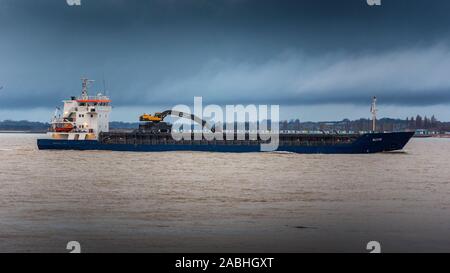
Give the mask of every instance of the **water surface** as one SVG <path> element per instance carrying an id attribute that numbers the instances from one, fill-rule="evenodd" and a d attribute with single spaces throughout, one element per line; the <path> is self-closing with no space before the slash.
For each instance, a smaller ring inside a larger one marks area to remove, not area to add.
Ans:
<path id="1" fill-rule="evenodd" d="M 36 145 L 38 135 L 22 134 L 0 134 L 0 252 L 66 252 L 66 242 L 74 240 L 79 241 L 84 252 L 116 252 L 120 251 L 143 252 L 311 252 L 366 252 L 366 243 L 374 239 L 380 242 L 384 252 L 411 251 L 418 252 L 450 251 L 450 139 L 414 139 L 405 147 L 405 152 L 362 155 L 310 155 L 279 153 L 259 153 L 239 154 L 191 152 L 136 153 L 100 151 L 38 151 Z"/>

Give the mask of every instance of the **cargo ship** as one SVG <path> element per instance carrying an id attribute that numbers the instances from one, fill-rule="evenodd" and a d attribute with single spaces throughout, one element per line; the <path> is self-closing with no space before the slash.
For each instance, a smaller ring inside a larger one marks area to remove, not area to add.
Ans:
<path id="1" fill-rule="evenodd" d="M 218 132 L 205 121 L 193 115 L 170 110 L 152 115 L 146 113 L 140 117 L 140 124 L 138 128 L 130 132 L 109 131 L 109 119 L 112 108 L 110 97 L 100 93 L 95 96 L 88 96 L 88 86 L 91 81 L 83 78 L 81 96 L 63 100 L 64 106 L 61 114 L 59 108 L 55 112 L 46 138 L 37 139 L 37 145 L 40 150 L 95 150 L 147 152 L 186 151 L 221 152 L 231 152 L 235 153 L 264 151 L 260 148 L 269 142 L 269 138 L 260 133 L 255 139 L 249 132 L 237 133 L 230 139 L 230 133 Z M 385 152 L 402 150 L 414 134 L 414 132 L 377 132 L 344 134 L 334 133 L 292 133 L 276 132 L 277 140 L 277 145 L 274 151 L 310 154 L 314 153 L 331 154 L 359 154 Z M 194 132 L 184 132 L 185 137 L 187 133 L 191 138 L 178 139 L 174 137 L 172 125 L 163 121 L 168 116 L 176 116 L 189 119 L 201 125 L 205 132 L 201 134 L 200 139 L 195 137 Z M 372 112 L 375 113 L 375 106 L 372 104 Z M 215 137 L 211 138 L 207 135 L 213 133 Z M 373 122 L 374 129 L 376 117 Z M 217 137 L 218 133 L 223 137 Z M 272 134 L 275 132 L 264 132 Z"/>

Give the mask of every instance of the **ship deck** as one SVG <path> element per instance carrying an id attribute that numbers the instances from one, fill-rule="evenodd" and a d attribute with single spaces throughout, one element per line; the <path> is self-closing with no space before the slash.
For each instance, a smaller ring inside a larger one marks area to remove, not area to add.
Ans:
<path id="1" fill-rule="evenodd" d="M 186 140 L 175 140 L 170 133 L 160 133 L 124 132 L 108 132 L 106 133 L 101 133 L 99 137 L 99 142 L 106 144 L 123 144 L 146 145 L 162 145 L 166 144 L 193 145 L 259 145 L 270 142 L 270 138 L 266 137 L 257 137 L 257 139 L 251 139 L 248 133 L 239 135 L 235 134 L 232 140 L 227 139 L 225 133 L 223 136 L 223 140 L 207 140 L 213 138 L 212 136 L 204 135 L 202 140 L 194 140 L 194 134 L 191 134 L 191 138 Z M 323 146 L 342 144 L 351 144 L 361 136 L 358 134 L 309 134 L 287 133 L 279 134 L 279 144 L 282 146 Z"/>

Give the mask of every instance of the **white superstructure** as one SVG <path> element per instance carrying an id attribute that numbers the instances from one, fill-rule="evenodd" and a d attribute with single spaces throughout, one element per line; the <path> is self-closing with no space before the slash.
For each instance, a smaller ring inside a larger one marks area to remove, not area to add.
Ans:
<path id="1" fill-rule="evenodd" d="M 110 100 L 108 96 L 99 93 L 95 96 L 89 96 L 88 91 L 88 86 L 93 81 L 83 78 L 82 81 L 82 89 L 81 96 L 77 97 L 73 97 L 69 100 L 63 100 L 64 106 L 62 113 L 58 107 L 57 109 L 51 123 L 50 134 L 52 138 L 58 139 L 81 140 L 93 140 L 98 139 L 100 132 L 109 132 L 109 116 L 111 111 Z"/>

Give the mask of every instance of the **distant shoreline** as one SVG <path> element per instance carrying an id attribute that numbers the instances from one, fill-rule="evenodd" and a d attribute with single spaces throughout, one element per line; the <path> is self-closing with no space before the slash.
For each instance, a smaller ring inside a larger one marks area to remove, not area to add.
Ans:
<path id="1" fill-rule="evenodd" d="M 48 132 L 44 131 L 23 131 L 7 130 L 0 130 L 0 134 L 45 134 Z"/>

